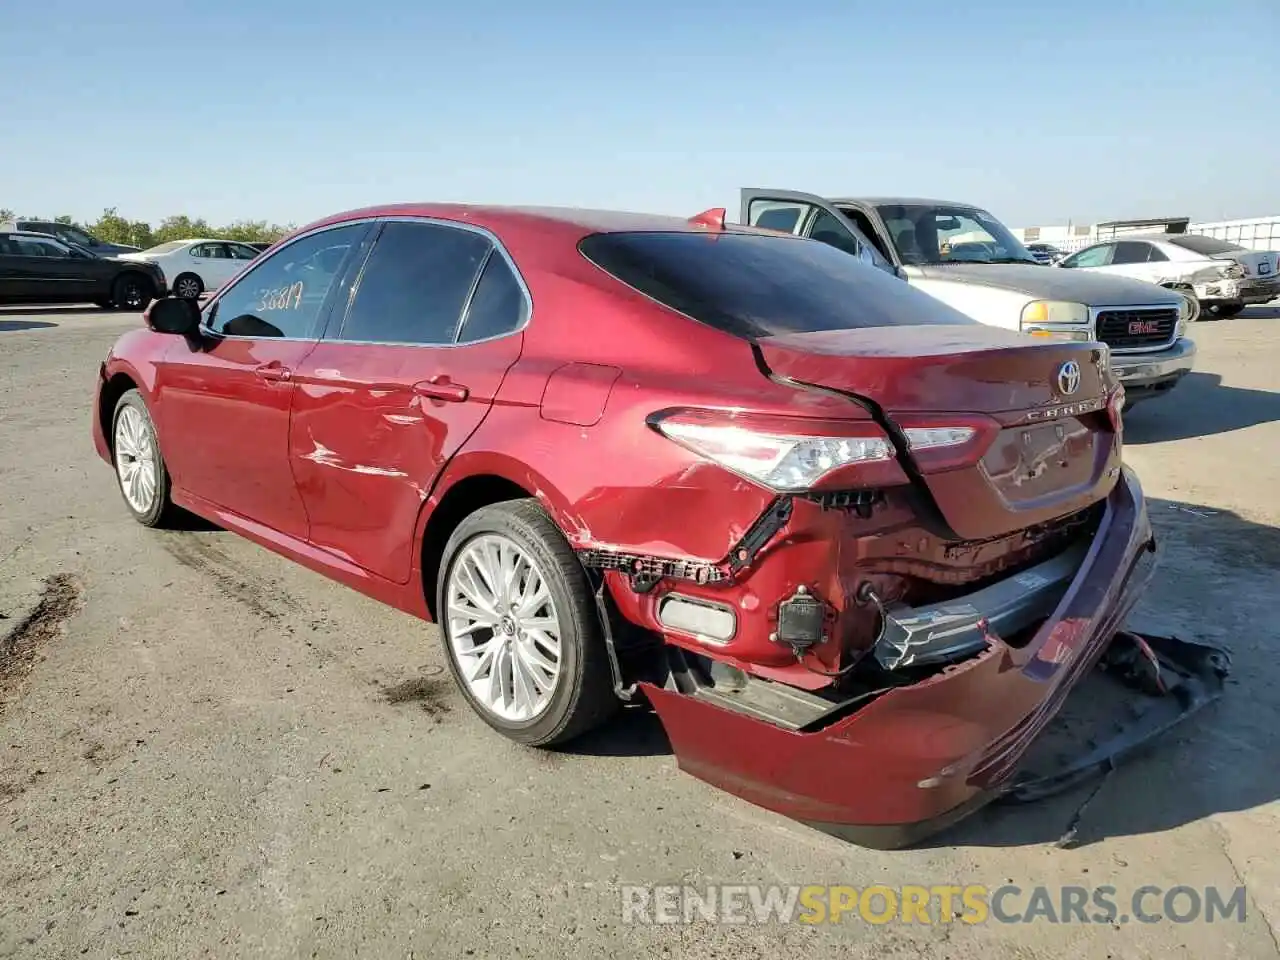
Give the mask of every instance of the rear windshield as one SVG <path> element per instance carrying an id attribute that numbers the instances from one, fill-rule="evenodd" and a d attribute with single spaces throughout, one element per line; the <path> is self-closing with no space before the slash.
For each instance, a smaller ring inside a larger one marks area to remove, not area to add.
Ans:
<path id="1" fill-rule="evenodd" d="M 1179 235 L 1162 238 L 1168 242 L 1206 256 L 1244 251 L 1245 247 L 1214 238 L 1197 235 Z"/>
<path id="2" fill-rule="evenodd" d="M 176 241 L 171 241 L 156 245 L 141 252 L 152 255 L 159 255 L 174 251 L 184 246 L 189 241 L 181 240 Z"/>
<path id="3" fill-rule="evenodd" d="M 587 259 L 643 294 L 702 323 L 749 340 L 777 335 L 858 328 L 915 325 L 969 325 L 977 322 L 912 287 L 904 281 L 824 243 L 796 238 L 735 233 L 610 233 L 587 236 L 579 245 Z"/>

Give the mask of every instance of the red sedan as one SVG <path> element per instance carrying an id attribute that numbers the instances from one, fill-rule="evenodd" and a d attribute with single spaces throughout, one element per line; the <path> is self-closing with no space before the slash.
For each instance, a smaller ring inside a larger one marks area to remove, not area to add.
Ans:
<path id="1" fill-rule="evenodd" d="M 101 368 L 92 423 L 97 450 L 115 468 L 126 506 L 141 523 L 160 527 L 181 507 L 420 618 L 439 622 L 450 667 L 467 702 L 492 727 L 523 744 L 558 745 L 602 723 L 624 699 L 646 698 L 661 716 L 683 768 L 765 806 L 880 846 L 907 842 L 964 813 L 1006 784 L 1028 745 L 1115 634 L 1148 578 L 1154 545 L 1138 480 L 1120 463 L 1122 397 L 1101 344 L 1032 339 L 976 323 L 898 280 L 821 243 L 725 224 L 714 215 L 687 220 L 587 211 L 404 204 L 349 212 L 316 223 L 280 242 L 204 305 L 165 299 L 115 345 Z"/>

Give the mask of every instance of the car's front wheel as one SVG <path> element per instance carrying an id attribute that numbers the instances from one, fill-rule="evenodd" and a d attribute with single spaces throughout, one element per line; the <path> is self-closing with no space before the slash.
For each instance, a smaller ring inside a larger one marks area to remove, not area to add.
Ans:
<path id="1" fill-rule="evenodd" d="M 1206 319 L 1230 319 L 1240 314 L 1245 308 L 1245 304 L 1241 303 L 1218 303 L 1208 306 L 1203 312 L 1207 315 Z"/>
<path id="2" fill-rule="evenodd" d="M 121 492 L 127 507 L 136 519 L 145 526 L 158 527 L 167 525 L 175 510 L 170 499 L 170 478 L 161 453 L 153 421 L 139 392 L 133 388 L 121 396 L 114 410 L 111 432 L 113 460 Z"/>
<path id="3" fill-rule="evenodd" d="M 437 591 L 436 609 L 451 670 L 465 698 L 486 723 L 513 740 L 530 745 L 547 746 L 563 743 L 602 723 L 618 706 L 598 619 L 586 574 L 565 537 L 535 499 L 504 502 L 479 509 L 463 520 L 446 544 Z"/>
<path id="4" fill-rule="evenodd" d="M 205 288 L 199 276 L 189 273 L 184 273 L 175 278 L 172 288 L 173 294 L 177 297 L 194 300 L 198 298 Z"/>
<path id="5" fill-rule="evenodd" d="M 112 288 L 112 303 L 117 309 L 134 311 L 143 310 L 155 296 L 152 283 L 142 275 L 134 273 L 126 273 L 116 279 Z"/>

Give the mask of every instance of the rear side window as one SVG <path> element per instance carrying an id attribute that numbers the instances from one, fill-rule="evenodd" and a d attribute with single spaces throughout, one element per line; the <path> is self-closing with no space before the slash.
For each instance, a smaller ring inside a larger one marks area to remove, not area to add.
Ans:
<path id="1" fill-rule="evenodd" d="M 489 257 L 474 291 L 459 337 L 460 342 L 473 342 L 497 337 L 518 330 L 527 319 L 528 305 L 523 289 L 504 257 L 495 250 Z"/>
<path id="2" fill-rule="evenodd" d="M 445 344 L 454 342 L 465 304 L 492 244 L 481 233 L 437 224 L 393 220 L 387 223 L 377 240 L 364 269 L 339 338 L 350 341 L 413 344 Z"/>
<path id="3" fill-rule="evenodd" d="M 746 233 L 600 233 L 584 238 L 579 247 L 588 260 L 645 295 L 700 322 L 748 340 L 784 334 L 873 327 L 917 325 L 969 325 L 977 322 L 891 275 L 821 242 Z"/>

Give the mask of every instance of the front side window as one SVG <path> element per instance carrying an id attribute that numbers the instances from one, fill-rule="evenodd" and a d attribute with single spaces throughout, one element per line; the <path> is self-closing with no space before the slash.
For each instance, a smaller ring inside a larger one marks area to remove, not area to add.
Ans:
<path id="1" fill-rule="evenodd" d="M 323 306 L 352 246 L 360 240 L 368 226 L 361 223 L 331 228 L 303 237 L 272 254 L 240 278 L 207 308 L 205 324 L 216 334 L 235 336 L 309 338 L 313 336 Z"/>
<path id="2" fill-rule="evenodd" d="M 29 237 L 13 237 L 12 241 L 16 241 L 17 253 L 23 256 L 47 258 L 67 258 L 71 255 L 69 249 L 51 240 Z"/>
<path id="3" fill-rule="evenodd" d="M 1004 263 L 1036 263 L 1035 258 L 1003 224 L 986 211 L 970 207 L 927 204 L 886 204 L 878 207 L 902 263 L 914 265 L 944 264 L 959 262 Z"/>
<path id="4" fill-rule="evenodd" d="M 599 233 L 582 239 L 580 249 L 586 258 L 619 280 L 664 305 L 702 323 L 748 340 L 787 334 L 875 327 L 923 325 L 972 325 L 978 322 L 889 274 L 828 245 L 788 237 L 735 233 Z"/>
<path id="5" fill-rule="evenodd" d="M 750 203 L 749 214 L 750 225 L 759 227 L 793 234 L 803 214 L 809 208 L 805 205 L 787 202 L 757 200 Z"/>
<path id="6" fill-rule="evenodd" d="M 230 243 L 226 245 L 233 259 L 248 260 L 256 259 L 258 251 L 244 244 Z"/>
<path id="7" fill-rule="evenodd" d="M 392 221 L 384 225 L 358 281 L 355 294 L 338 338 L 349 341 L 429 345 L 454 343 L 465 305 L 492 244 L 487 237 L 477 232 L 439 224 L 407 221 Z"/>
<path id="8" fill-rule="evenodd" d="M 1100 244 L 1080 251 L 1062 262 L 1062 267 L 1075 268 L 1088 268 L 1106 266 L 1111 262 L 1112 253 L 1115 248 L 1115 244 Z"/>

